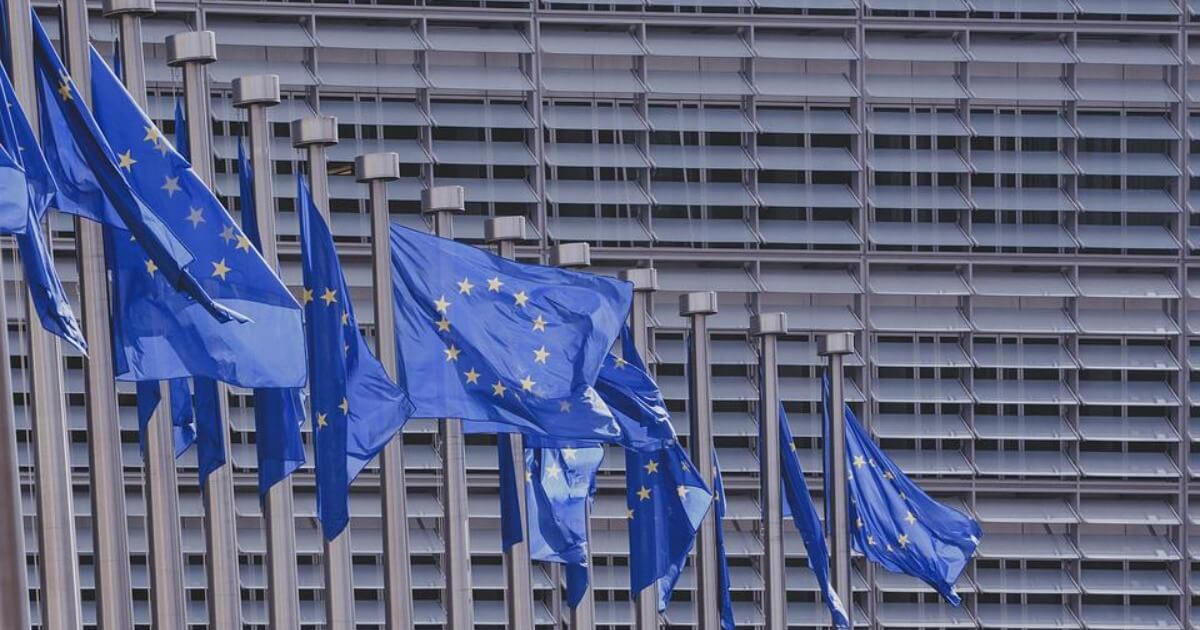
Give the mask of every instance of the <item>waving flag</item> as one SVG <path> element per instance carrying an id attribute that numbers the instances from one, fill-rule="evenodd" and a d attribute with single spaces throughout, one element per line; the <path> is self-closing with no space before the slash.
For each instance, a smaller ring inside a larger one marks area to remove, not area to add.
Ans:
<path id="1" fill-rule="evenodd" d="M 171 412 L 174 440 L 175 457 L 179 457 L 196 441 L 196 425 L 191 392 L 186 378 L 169 380 Z M 143 381 L 137 383 L 136 391 L 139 433 L 139 447 L 145 457 L 145 447 L 146 431 L 153 414 L 161 402 L 161 395 L 159 381 Z"/>
<path id="2" fill-rule="evenodd" d="M 589 507 L 595 487 L 595 477 L 603 458 L 603 447 L 578 448 L 535 448 L 525 449 L 527 474 L 526 486 L 530 557 L 535 560 L 560 563 L 567 565 L 568 605 L 572 608 L 577 606 L 587 592 L 588 534 L 587 520 Z"/>

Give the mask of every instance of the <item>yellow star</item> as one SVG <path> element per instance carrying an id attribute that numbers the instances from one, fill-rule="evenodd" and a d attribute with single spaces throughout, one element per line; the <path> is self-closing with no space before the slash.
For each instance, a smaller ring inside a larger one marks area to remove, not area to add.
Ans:
<path id="1" fill-rule="evenodd" d="M 471 368 L 470 370 L 464 373 L 464 375 L 468 384 L 477 384 L 480 374 L 473 369 L 475 368 Z"/>
<path id="2" fill-rule="evenodd" d="M 302 290 L 301 300 L 303 305 L 305 306 L 310 303 L 314 300 L 314 294 L 312 290 L 306 287 L 305 286 Z"/>
<path id="3" fill-rule="evenodd" d="M 618 369 L 623 369 L 627 365 L 627 361 L 621 357 L 615 357 L 614 365 Z"/>
<path id="4" fill-rule="evenodd" d="M 167 192 L 169 198 L 181 189 L 178 183 L 178 178 L 174 177 L 166 176 L 164 183 L 161 189 Z"/>
<path id="5" fill-rule="evenodd" d="M 539 314 L 533 322 L 533 331 L 545 332 L 546 323 L 543 317 Z"/>
<path id="6" fill-rule="evenodd" d="M 549 466 L 546 469 L 547 476 L 552 479 L 558 478 L 561 473 L 561 468 L 555 463 L 551 462 Z"/>
<path id="7" fill-rule="evenodd" d="M 465 278 L 461 281 L 457 283 L 459 289 L 459 293 L 462 294 L 470 295 L 474 285 L 470 283 L 469 278 L 463 277 Z"/>
<path id="8" fill-rule="evenodd" d="M 349 407 L 348 399 L 344 397 L 339 405 L 338 405 L 344 415 L 348 415 Z"/>
<path id="9" fill-rule="evenodd" d="M 170 150 L 170 145 L 165 139 L 161 139 L 155 143 L 155 149 L 165 158 Z"/>
<path id="10" fill-rule="evenodd" d="M 528 374 L 525 378 L 520 381 L 521 386 L 523 391 L 529 391 L 531 392 L 535 383 Z"/>
<path id="11" fill-rule="evenodd" d="M 526 483 L 528 483 L 532 481 L 532 473 L 526 470 L 525 475 L 525 479 Z"/>
<path id="12" fill-rule="evenodd" d="M 626 516 L 627 520 L 633 520 L 634 518 L 634 511 L 631 509 L 627 508 L 626 512 Z"/>
<path id="13" fill-rule="evenodd" d="M 457 361 L 461 350 L 452 344 L 449 348 L 443 349 L 446 356 L 446 361 L 449 362 Z"/>
<path id="14" fill-rule="evenodd" d="M 232 226 L 225 226 L 221 233 L 221 237 L 227 245 L 230 241 L 237 240 Z"/>
<path id="15" fill-rule="evenodd" d="M 143 140 L 157 145 L 161 136 L 160 131 L 153 125 L 145 126 L 146 134 Z"/>
<path id="16" fill-rule="evenodd" d="M 504 283 L 497 277 L 487 280 L 488 286 L 488 290 L 492 292 L 499 292 L 501 287 Z"/>
<path id="17" fill-rule="evenodd" d="M 543 346 L 534 352 L 535 356 L 535 362 L 545 364 L 550 353 Z"/>
<path id="18" fill-rule="evenodd" d="M 568 447 L 561 450 L 565 460 L 570 461 L 575 461 L 577 457 L 577 450 L 573 448 Z"/>
<path id="19" fill-rule="evenodd" d="M 226 280 L 226 274 L 232 269 L 227 266 L 224 259 L 222 259 L 218 262 L 212 263 L 214 267 L 212 274 L 213 277 L 219 277 L 223 280 Z"/>
<path id="20" fill-rule="evenodd" d="M 873 535 L 868 535 L 867 539 L 869 547 L 870 546 L 875 546 L 875 539 Z"/>
<path id="21" fill-rule="evenodd" d="M 493 395 L 499 397 L 503 397 L 507 389 L 501 382 L 498 381 L 492 386 L 493 390 Z"/>
<path id="22" fill-rule="evenodd" d="M 61 97 L 65 101 L 69 101 L 73 100 L 73 95 L 68 77 L 64 77 L 60 78 L 60 84 L 57 90 Z"/>
<path id="23" fill-rule="evenodd" d="M 911 525 L 915 523 L 917 519 L 915 517 L 909 510 L 903 519 Z"/>
<path id="24" fill-rule="evenodd" d="M 322 428 L 327 426 L 327 414 L 323 413 L 318 413 L 317 420 L 318 428 Z"/>
<path id="25" fill-rule="evenodd" d="M 797 450 L 797 448 L 794 442 L 793 441 L 790 445 L 790 449 L 794 452 L 798 451 Z"/>
<path id="26" fill-rule="evenodd" d="M 126 152 L 118 155 L 119 159 L 119 167 L 131 172 L 133 163 L 134 165 L 137 161 L 131 157 L 131 150 L 127 150 Z"/>
<path id="27" fill-rule="evenodd" d="M 901 534 L 898 538 L 898 542 L 902 548 L 906 548 L 909 543 L 909 538 L 907 534 Z"/>
<path id="28" fill-rule="evenodd" d="M 566 400 L 559 400 L 559 412 L 566 413 L 571 411 L 571 403 Z"/>
<path id="29" fill-rule="evenodd" d="M 349 325 L 349 314 L 348 310 L 342 312 L 341 319 L 341 325 L 345 326 Z"/>
<path id="30" fill-rule="evenodd" d="M 515 305 L 522 307 L 526 306 L 528 299 L 528 295 L 522 290 L 514 295 L 515 301 Z"/>
<path id="31" fill-rule="evenodd" d="M 337 292 L 331 288 L 326 288 L 322 296 L 322 299 L 327 307 L 330 305 L 337 302 L 336 296 Z"/>
<path id="32" fill-rule="evenodd" d="M 639 490 L 637 491 L 637 495 L 641 501 L 649 500 L 652 491 L 644 486 L 641 486 Z"/>
<path id="33" fill-rule="evenodd" d="M 895 478 L 893 474 L 890 470 L 886 470 L 884 473 L 884 477 L 889 480 L 894 480 Z"/>
<path id="34" fill-rule="evenodd" d="M 189 210 L 189 216 L 185 219 L 192 223 L 194 229 L 198 228 L 199 224 L 206 221 L 203 216 L 203 212 L 200 208 L 194 207 Z"/>
<path id="35" fill-rule="evenodd" d="M 146 268 L 150 276 L 153 276 L 158 269 L 158 267 L 153 260 L 147 259 L 145 263 Z"/>
<path id="36" fill-rule="evenodd" d="M 237 243 L 235 248 L 247 252 L 251 251 L 251 243 L 247 236 L 243 234 L 237 234 Z"/>
<path id="37" fill-rule="evenodd" d="M 853 459 L 853 464 L 856 468 L 860 468 L 866 465 L 865 459 L 860 455 L 855 455 Z"/>
<path id="38" fill-rule="evenodd" d="M 658 464 L 655 460 L 651 460 L 642 468 L 646 468 L 647 474 L 653 474 L 658 472 Z"/>
<path id="39" fill-rule="evenodd" d="M 438 298 L 435 302 L 435 307 L 436 311 L 445 314 L 447 313 L 448 307 L 452 304 L 445 300 L 444 295 Z"/>
<path id="40" fill-rule="evenodd" d="M 888 552 L 892 552 L 894 551 L 893 547 L 889 544 L 886 544 L 885 547 Z"/>
<path id="41" fill-rule="evenodd" d="M 444 317 L 436 323 L 439 331 L 442 332 L 449 332 L 451 322 Z"/>
<path id="42" fill-rule="evenodd" d="M 856 518 L 856 527 L 860 529 L 863 527 L 863 522 L 861 518 Z"/>
<path id="43" fill-rule="evenodd" d="M 901 499 L 906 501 L 907 499 L 905 493 L 901 492 L 900 491 L 899 496 Z"/>
<path id="44" fill-rule="evenodd" d="M 875 467 L 875 462 L 873 458 L 869 458 L 871 459 L 868 459 L 868 465 L 872 467 Z"/>
<path id="45" fill-rule="evenodd" d="M 689 487 L 680 484 L 677 488 L 677 493 L 678 497 L 682 498 L 686 498 L 689 491 Z"/>

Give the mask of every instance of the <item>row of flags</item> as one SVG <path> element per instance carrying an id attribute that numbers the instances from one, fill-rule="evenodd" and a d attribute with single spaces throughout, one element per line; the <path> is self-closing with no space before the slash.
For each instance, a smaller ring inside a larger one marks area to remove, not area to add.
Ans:
<path id="1" fill-rule="evenodd" d="M 54 270 L 40 224 L 50 207 L 105 225 L 115 371 L 119 379 L 138 382 L 139 424 L 146 426 L 160 402 L 160 383 L 167 382 L 177 455 L 196 444 L 203 479 L 226 462 L 219 382 L 254 389 L 260 494 L 292 473 L 306 460 L 299 429 L 308 415 L 314 434 L 319 519 L 326 539 L 335 539 L 349 525 L 348 490 L 358 474 L 413 417 L 460 418 L 467 432 L 497 434 L 500 440 L 502 527 L 505 548 L 527 539 L 532 559 L 566 565 L 568 603 L 574 607 L 587 594 L 588 515 L 605 444 L 624 448 L 632 592 L 656 584 L 660 611 L 666 608 L 708 510 L 725 513 L 719 462 L 712 487 L 702 478 L 675 434 L 665 402 L 626 325 L 633 297 L 630 284 L 602 276 L 511 261 L 467 245 L 392 224 L 390 238 L 398 375 L 394 381 L 370 350 L 358 324 L 330 231 L 302 176 L 296 179 L 304 287 L 296 298 L 263 257 L 254 211 L 252 171 L 239 142 L 240 226 L 190 167 L 182 110 L 177 109 L 174 147 L 147 116 L 97 51 L 90 50 L 92 109 L 87 108 L 34 14 L 35 60 L 41 135 L 36 139 L 5 73 L 0 78 L 0 189 L 0 232 L 17 236 L 32 300 L 44 328 L 86 352 L 86 343 Z M 919 577 L 957 604 L 953 586 L 980 541 L 979 524 L 924 494 L 879 448 L 846 408 L 853 545 L 870 560 L 887 569 Z M 781 407 L 783 493 L 835 624 L 847 626 L 845 605 L 829 585 L 829 549 Z M 735 626 L 723 534 L 718 524 L 722 623 Z M 509 434 L 523 435 L 526 476 L 518 480 L 509 457 Z M 517 503 L 523 491 L 527 508 L 523 524 Z"/>

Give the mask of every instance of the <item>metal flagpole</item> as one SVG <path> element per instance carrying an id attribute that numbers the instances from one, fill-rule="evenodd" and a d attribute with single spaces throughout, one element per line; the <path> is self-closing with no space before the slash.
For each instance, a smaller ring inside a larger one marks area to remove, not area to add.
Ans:
<path id="1" fill-rule="evenodd" d="M 780 457 L 781 443 L 780 418 L 779 414 L 778 337 L 787 333 L 787 317 L 785 313 L 767 313 L 754 316 L 751 322 L 751 334 L 760 338 L 760 368 L 763 372 L 760 379 L 759 410 L 760 503 L 762 510 L 763 555 L 760 569 L 764 578 L 764 603 L 765 627 L 769 630 L 784 630 L 787 626 L 781 481 L 782 473 Z"/>
<path id="2" fill-rule="evenodd" d="M 656 268 L 634 268 L 620 272 L 620 278 L 632 283 L 634 292 L 630 316 L 630 324 L 635 346 L 642 357 L 649 362 L 649 334 L 648 317 L 651 295 L 658 287 Z M 634 594 L 634 617 L 636 630 L 657 630 L 659 623 L 657 608 L 658 593 L 656 584 L 652 583 L 639 593 Z"/>
<path id="3" fill-rule="evenodd" d="M 272 133 L 266 109 L 280 102 L 279 77 L 273 74 L 236 77 L 232 83 L 234 107 L 247 108 L 251 165 L 254 171 L 255 213 L 262 246 L 261 253 L 272 269 L 278 270 L 275 221 L 274 171 L 271 156 Z M 267 587 L 269 626 L 276 630 L 289 630 L 300 625 L 292 479 L 288 476 L 275 483 L 268 491 L 265 505 L 268 579 Z"/>
<path id="4" fill-rule="evenodd" d="M 595 627 L 595 607 L 593 595 L 594 582 L 592 578 L 591 550 L 592 530 L 590 517 L 591 513 L 590 500 L 586 505 L 586 530 L 588 538 L 587 561 L 586 567 L 589 586 L 589 590 L 583 597 L 579 603 L 570 613 L 571 626 L 572 630 L 588 630 Z M 587 242 L 558 244 L 551 252 L 551 264 L 558 267 L 581 269 L 591 265 L 590 246 Z"/>
<path id="5" fill-rule="evenodd" d="M 472 628 L 474 623 L 469 544 L 469 523 L 468 494 L 465 463 L 465 441 L 461 420 L 444 418 L 439 421 L 439 436 L 442 447 L 442 482 L 445 594 L 443 603 L 446 610 L 447 628 Z M 453 214 L 465 212 L 465 195 L 462 186 L 439 186 L 423 191 L 422 211 L 433 216 L 435 234 L 444 238 L 453 238 Z"/>
<path id="6" fill-rule="evenodd" d="M 531 564 L 527 534 L 526 538 L 510 547 L 504 554 L 504 564 L 506 575 L 506 599 L 508 628 L 533 628 L 533 608 Z M 526 239 L 526 221 L 524 216 L 506 216 L 486 219 L 485 225 L 485 241 L 496 244 L 498 256 L 515 260 L 515 249 L 518 242 Z M 515 477 L 519 486 L 516 492 L 521 529 L 525 530 L 527 526 L 525 483 L 526 473 L 523 436 L 519 434 L 509 434 L 510 453 Z"/>
<path id="7" fill-rule="evenodd" d="M 689 352 L 688 373 L 690 389 L 689 411 L 690 427 L 689 445 L 693 462 L 700 476 L 710 488 L 714 488 L 711 394 L 711 382 L 709 353 L 710 345 L 707 327 L 707 316 L 717 313 L 717 296 L 715 292 L 694 292 L 680 296 L 679 315 L 690 318 L 691 343 Z M 696 592 L 697 626 L 699 630 L 720 630 L 716 533 L 716 509 L 710 509 L 703 519 L 696 544 Z"/>
<path id="8" fill-rule="evenodd" d="M 31 399 L 29 414 L 33 430 L 34 484 L 37 515 L 42 628 L 49 630 L 73 630 L 82 626 L 76 539 L 68 442 L 67 416 L 63 387 L 63 366 L 58 342 L 36 322 L 34 305 L 26 294 L 26 308 L 29 336 L 28 364 Z M 15 93 L 36 132 L 38 109 L 34 84 L 32 35 L 29 0 L 10 0 L 8 4 L 10 37 Z M 29 229 L 45 229 L 40 224 Z"/>
<path id="9" fill-rule="evenodd" d="M 231 464 L 227 463 L 209 474 L 204 492 L 206 549 L 208 626 L 220 630 L 241 628 L 241 603 L 237 543 L 236 517 Z M 168 65 L 183 67 L 184 98 L 192 167 L 201 181 L 211 188 L 214 184 L 214 169 L 212 160 L 195 158 L 211 155 L 211 120 L 209 112 L 209 94 L 206 65 L 216 60 L 215 35 L 209 31 L 179 33 L 166 38 Z M 231 453 L 228 427 L 224 424 L 229 418 L 228 399 L 225 385 L 217 383 L 218 408 L 222 419 L 221 437 L 225 454 Z"/>
<path id="10" fill-rule="evenodd" d="M 845 412 L 843 363 L 845 355 L 853 352 L 854 344 L 853 333 L 829 333 L 818 338 L 818 355 L 828 357 L 830 382 L 829 423 L 824 427 L 825 487 L 827 495 L 826 534 L 831 552 L 831 581 L 835 591 L 845 606 L 846 613 L 849 618 L 853 610 L 850 567 L 851 553 L 850 541 L 847 467 L 845 453 Z"/>
<path id="11" fill-rule="evenodd" d="M 325 600 L 326 626 L 329 630 L 354 630 L 355 620 L 350 527 L 346 527 L 335 540 L 329 541 L 323 536 L 323 564 L 325 583 Z M 305 149 L 307 155 L 309 183 L 314 201 L 325 220 L 329 223 L 329 198 L 325 147 L 338 143 L 337 122 L 334 117 L 314 116 L 295 120 L 291 124 L 292 147 Z"/>
<path id="12" fill-rule="evenodd" d="M 400 179 L 399 156 L 394 152 L 363 154 L 355 160 L 356 179 L 369 185 L 377 356 L 390 377 L 395 381 L 398 370 L 392 289 L 387 182 Z M 412 584 L 402 434 L 398 434 L 385 446 L 381 467 L 381 481 L 383 500 L 385 615 L 385 626 L 397 630 L 409 630 L 413 625 Z"/>
<path id="13" fill-rule="evenodd" d="M 76 225 L 80 232 L 80 287 L 90 356 L 87 365 L 89 442 L 106 433 L 113 432 L 107 443 L 92 442 L 93 463 L 92 480 L 94 510 L 110 511 L 119 506 L 120 520 L 110 524 L 102 532 L 99 521 L 94 529 L 97 551 L 119 539 L 122 558 L 112 560 L 127 566 L 128 558 L 125 537 L 124 496 L 114 494 L 122 489 L 119 436 L 114 421 L 117 411 L 113 381 L 108 313 L 107 272 L 104 257 L 103 231 L 100 225 L 76 218 Z M 186 605 L 183 580 L 183 563 L 169 382 L 164 380 L 159 387 L 161 399 L 146 428 L 146 451 L 144 463 L 152 616 L 155 626 L 169 627 L 185 623 Z M 129 92 L 144 111 L 147 106 L 141 24 L 142 15 L 154 12 L 153 1 L 126 0 L 106 4 L 106 15 L 115 16 L 120 20 L 123 79 Z M 68 62 L 86 69 L 90 62 L 86 44 L 86 3 L 73 0 L 63 7 L 76 6 L 82 13 L 83 35 L 68 37 Z M 105 481 L 98 480 L 96 466 L 107 459 L 109 469 Z M 130 598 L 127 572 L 123 592 L 110 595 L 121 598 L 121 607 Z M 90 88 L 81 88 L 81 92 L 90 95 Z M 77 74 L 76 79 L 83 82 L 84 76 Z"/>

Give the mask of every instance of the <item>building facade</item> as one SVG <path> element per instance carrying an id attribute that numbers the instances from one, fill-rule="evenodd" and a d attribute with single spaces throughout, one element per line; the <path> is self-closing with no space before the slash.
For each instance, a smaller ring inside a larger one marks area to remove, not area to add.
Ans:
<path id="1" fill-rule="evenodd" d="M 725 521 L 738 625 L 760 626 L 755 348 L 747 332 L 751 312 L 785 311 L 794 331 L 781 343 L 781 389 L 810 481 L 818 489 L 820 441 L 817 333 L 853 331 L 858 351 L 849 361 L 847 396 L 885 449 L 931 493 L 980 519 L 986 532 L 977 558 L 960 583 L 964 605 L 952 609 L 922 584 L 855 560 L 857 621 L 869 628 L 1180 629 L 1200 626 L 1191 532 L 1200 527 L 1200 507 L 1190 511 L 1190 481 L 1200 470 L 1190 414 L 1200 395 L 1200 360 L 1189 339 L 1200 329 L 1200 198 L 1190 194 L 1198 181 L 1200 117 L 1200 1 L 1180 0 L 395 0 L 372 2 L 170 1 L 144 24 L 152 114 L 168 131 L 181 76 L 166 65 L 165 36 L 198 27 L 216 31 L 219 61 L 210 67 L 219 193 L 236 209 L 236 137 L 246 133 L 245 113 L 231 107 L 231 79 L 266 72 L 279 74 L 286 101 L 273 109 L 281 258 L 285 282 L 300 285 L 293 177 L 304 160 L 290 145 L 287 122 L 315 112 L 338 117 L 341 142 L 329 150 L 332 223 L 362 325 L 372 328 L 366 187 L 353 181 L 353 157 L 369 151 L 398 151 L 404 177 L 389 186 L 394 221 L 421 227 L 420 193 L 431 184 L 464 185 L 469 212 L 455 221 L 459 238 L 482 245 L 484 217 L 522 214 L 533 229 L 519 256 L 538 262 L 555 243 L 589 241 L 597 273 L 653 264 L 662 285 L 653 299 L 653 361 L 680 433 L 687 434 L 681 292 L 716 289 L 721 311 L 712 318 L 715 438 L 729 494 Z M 439 464 L 432 421 L 411 422 L 404 441 L 418 628 L 441 628 Z M 630 626 L 622 457 L 615 449 L 606 456 L 592 516 L 598 627 Z M 505 626 L 494 451 L 487 437 L 468 441 L 475 607 L 478 627 Z M 250 393 L 235 390 L 231 423 L 246 622 L 265 624 L 265 578 Z M 352 496 L 355 597 L 360 627 L 383 627 L 378 467 L 370 468 Z M 136 616 L 148 625 L 145 516 L 132 387 L 120 387 Z M 94 620 L 82 359 L 66 357 L 85 616 Z M 295 482 L 301 602 L 306 627 L 322 627 L 321 550 L 310 467 Z M 190 625 L 206 625 L 201 497 L 190 452 L 179 463 Z M 827 619 L 797 534 L 786 526 L 789 627 L 814 629 Z M 539 629 L 561 616 L 551 567 L 537 565 L 534 582 Z M 694 623 L 692 580 L 686 574 L 665 617 L 673 629 Z M 61 273 L 74 285 L 70 222 L 56 223 Z M 23 353 L 24 302 L 9 284 L 13 352 Z M 109 55 L 117 28 L 96 12 L 91 35 Z M 33 500 L 25 503 L 31 576 L 36 576 Z M 30 474 L 28 417 L 20 430 L 24 474 Z M 16 390 L 26 389 L 23 355 L 14 358 Z M 50 31 L 57 31 L 57 10 L 39 7 Z"/>

